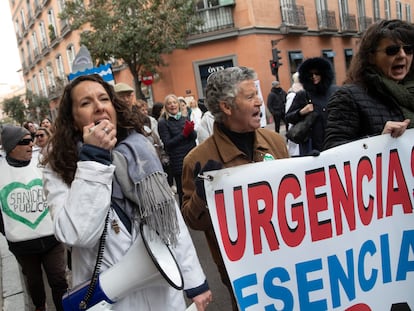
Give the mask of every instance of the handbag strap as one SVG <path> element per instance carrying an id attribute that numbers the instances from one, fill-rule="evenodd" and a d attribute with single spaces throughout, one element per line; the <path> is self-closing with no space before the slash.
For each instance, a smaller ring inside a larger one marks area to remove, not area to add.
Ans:
<path id="1" fill-rule="evenodd" d="M 306 104 L 304 105 L 311 103 L 312 103 L 312 99 L 310 97 L 308 91 L 305 90 L 305 94 Z"/>
<path id="2" fill-rule="evenodd" d="M 91 278 L 91 282 L 89 283 L 87 291 L 83 299 L 79 304 L 79 309 L 82 310 L 86 310 L 87 307 L 90 300 L 91 299 L 96 287 L 100 270 L 101 265 L 103 257 L 104 249 L 107 233 L 107 228 L 109 220 L 109 213 L 110 209 L 108 209 L 108 212 L 106 216 L 104 229 L 100 238 L 99 245 L 98 253 L 93 273 Z"/>

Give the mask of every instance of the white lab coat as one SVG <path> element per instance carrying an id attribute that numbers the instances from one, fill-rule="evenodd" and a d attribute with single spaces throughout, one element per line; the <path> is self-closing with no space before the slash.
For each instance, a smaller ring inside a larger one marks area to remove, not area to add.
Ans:
<path id="1" fill-rule="evenodd" d="M 108 166 L 94 161 L 79 162 L 75 177 L 70 188 L 47 166 L 44 170 L 44 187 L 54 223 L 55 234 L 58 240 L 72 247 L 72 277 L 74 286 L 83 283 L 91 278 L 98 251 L 98 245 L 104 226 L 106 216 L 110 207 L 112 187 L 112 180 L 115 167 L 112 165 Z M 114 306 L 114 310 L 123 311 L 135 310 L 144 311 L 176 311 L 185 310 L 186 306 L 182 291 L 178 291 L 165 282 L 165 286 L 152 286 L 136 291 L 121 299 Z M 202 285 L 205 280 L 205 276 L 198 259 L 190 236 L 177 205 L 176 207 L 180 230 L 179 241 L 173 252 L 182 272 L 184 280 L 184 289 L 190 289 Z M 131 234 L 126 229 L 115 212 L 110 209 L 108 231 L 101 268 L 104 271 L 119 261 L 127 251 L 140 233 L 138 228 L 134 227 Z M 118 224 L 121 230 L 118 234 L 111 228 L 111 224 L 114 219 Z M 141 264 L 138 257 L 137 265 Z"/>

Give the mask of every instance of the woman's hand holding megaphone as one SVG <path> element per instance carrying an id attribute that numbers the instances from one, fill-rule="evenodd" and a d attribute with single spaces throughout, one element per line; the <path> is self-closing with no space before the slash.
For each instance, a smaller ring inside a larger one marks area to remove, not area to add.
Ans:
<path id="1" fill-rule="evenodd" d="M 207 291 L 199 295 L 192 298 L 192 300 L 194 303 L 197 309 L 197 311 L 204 311 L 208 308 L 207 307 L 212 300 L 212 294 L 210 290 Z"/>

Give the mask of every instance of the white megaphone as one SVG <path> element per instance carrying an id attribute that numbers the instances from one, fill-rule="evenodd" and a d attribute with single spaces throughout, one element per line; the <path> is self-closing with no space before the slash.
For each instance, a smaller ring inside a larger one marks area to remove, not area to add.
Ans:
<path id="1" fill-rule="evenodd" d="M 88 290 L 89 281 L 76 287 L 69 293 L 64 295 L 62 301 L 64 311 L 94 310 L 94 305 L 106 306 L 106 309 L 96 309 L 99 310 L 111 310 L 110 305 L 134 291 L 145 287 L 149 287 L 168 282 L 169 285 L 179 290 L 183 289 L 183 277 L 176 261 L 170 249 L 153 230 L 146 225 L 141 224 L 140 228 L 141 234 L 120 261 L 105 271 L 99 274 L 98 281 L 95 289 L 85 309 L 80 306 Z"/>

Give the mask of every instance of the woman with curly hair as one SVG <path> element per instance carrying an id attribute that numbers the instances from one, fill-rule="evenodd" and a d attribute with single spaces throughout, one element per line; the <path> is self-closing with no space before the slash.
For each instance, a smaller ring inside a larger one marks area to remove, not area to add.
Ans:
<path id="1" fill-rule="evenodd" d="M 144 225 L 155 231 L 164 242 L 169 244 L 183 274 L 185 292 L 195 303 L 198 310 L 203 310 L 211 300 L 211 293 L 200 265 L 189 234 L 177 205 L 172 195 L 160 162 L 152 145 L 142 133 L 143 122 L 141 114 L 133 113 L 126 103 L 117 97 L 112 86 L 96 75 L 78 77 L 66 86 L 60 104 L 58 116 L 55 122 L 56 129 L 51 141 L 51 147 L 44 160 L 44 188 L 53 217 L 56 237 L 72 249 L 72 278 L 75 286 L 94 278 L 94 270 L 98 269 L 97 258 L 100 258 L 100 268 L 103 272 L 119 262 L 140 237 L 140 228 Z M 185 310 L 185 300 L 181 292 L 164 282 L 131 289 L 115 302 L 115 310 Z M 137 268 L 142 262 L 141 258 L 136 258 Z"/>

